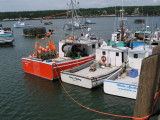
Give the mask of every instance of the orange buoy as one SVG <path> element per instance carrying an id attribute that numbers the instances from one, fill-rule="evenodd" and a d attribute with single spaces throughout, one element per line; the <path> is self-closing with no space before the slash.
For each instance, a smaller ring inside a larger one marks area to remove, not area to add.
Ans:
<path id="1" fill-rule="evenodd" d="M 42 47 L 42 49 L 40 49 L 44 52 L 45 52 L 45 48 Z"/>
<path id="2" fill-rule="evenodd" d="M 52 45 L 52 50 L 54 50 L 55 52 L 56 49 L 55 45 Z"/>
<path id="3" fill-rule="evenodd" d="M 44 52 L 48 52 L 48 50 L 46 49 L 44 49 Z"/>
<path id="4" fill-rule="evenodd" d="M 39 49 L 42 49 L 42 46 L 40 46 Z"/>
<path id="5" fill-rule="evenodd" d="M 73 40 L 73 37 L 69 37 L 68 40 Z"/>
<path id="6" fill-rule="evenodd" d="M 44 41 L 46 39 L 44 38 L 40 38 Z"/>

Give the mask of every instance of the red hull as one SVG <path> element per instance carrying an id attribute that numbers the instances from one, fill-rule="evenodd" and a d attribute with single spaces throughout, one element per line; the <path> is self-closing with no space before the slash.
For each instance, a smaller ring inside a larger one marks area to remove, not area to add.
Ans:
<path id="1" fill-rule="evenodd" d="M 88 57 L 75 60 L 68 61 L 68 62 L 61 63 L 49 62 L 51 63 L 46 63 L 39 61 L 26 58 L 22 58 L 22 64 L 24 71 L 24 72 L 32 74 L 46 79 L 52 80 L 60 77 L 60 71 L 70 69 L 77 66 L 81 65 L 90 61 L 94 59 L 95 59 L 95 55 L 93 55 Z"/>

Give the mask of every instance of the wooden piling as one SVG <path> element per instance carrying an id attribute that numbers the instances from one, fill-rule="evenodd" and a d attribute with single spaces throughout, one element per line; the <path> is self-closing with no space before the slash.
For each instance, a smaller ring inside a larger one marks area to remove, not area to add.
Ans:
<path id="1" fill-rule="evenodd" d="M 154 48 L 153 53 L 155 54 L 149 57 L 144 59 L 142 62 L 140 76 L 138 91 L 137 96 L 136 103 L 134 111 L 134 117 L 138 118 L 142 118 L 142 117 L 150 115 L 152 112 L 152 108 L 153 106 L 155 93 L 159 90 L 160 90 L 160 58 L 160 54 L 156 54 L 160 52 L 160 50 L 159 52 L 160 47 L 156 47 L 158 48 Z M 147 120 L 145 119 L 141 119 L 142 120 Z M 137 119 L 137 120 L 141 120 L 139 119 Z"/>
<path id="2" fill-rule="evenodd" d="M 160 46 L 156 46 L 158 47 L 153 48 L 153 53 L 151 54 L 160 54 Z M 160 78 L 159 81 L 157 83 L 158 85 L 156 89 L 158 90 L 156 91 L 160 90 Z"/>

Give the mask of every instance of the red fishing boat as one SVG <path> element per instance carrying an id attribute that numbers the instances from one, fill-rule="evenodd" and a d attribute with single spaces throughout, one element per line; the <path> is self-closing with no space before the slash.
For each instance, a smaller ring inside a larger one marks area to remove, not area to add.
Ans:
<path id="1" fill-rule="evenodd" d="M 90 34 L 89 33 L 84 36 L 78 37 L 80 38 L 73 37 L 69 37 L 69 38 L 65 40 L 61 40 L 59 43 L 59 55 L 57 55 L 56 48 L 55 46 L 50 39 L 52 37 L 45 37 L 48 39 L 42 38 L 40 45 L 40 41 L 35 43 L 35 48 L 36 52 L 32 55 L 30 55 L 27 57 L 22 58 L 22 63 L 24 71 L 24 72 L 28 73 L 44 78 L 51 80 L 55 79 L 60 77 L 60 71 L 70 69 L 74 67 L 79 66 L 92 60 L 95 59 L 95 50 L 101 45 L 103 40 L 97 37 L 94 36 L 96 35 Z M 46 47 L 42 46 L 41 44 L 43 44 L 42 42 L 47 42 L 47 46 Z"/>
<path id="2" fill-rule="evenodd" d="M 59 53 L 57 54 L 55 45 L 52 42 L 51 35 L 46 34 L 46 37 L 41 39 L 39 43 L 38 40 L 35 44 L 35 50 L 36 50 L 35 54 L 22 58 L 22 63 L 24 71 L 24 72 L 28 73 L 44 78 L 51 80 L 55 79 L 60 77 L 60 71 L 66 70 L 75 67 L 79 66 L 92 60 L 95 59 L 95 54 L 96 48 L 97 48 L 102 45 L 103 40 L 100 38 L 91 33 L 89 28 L 87 34 L 81 34 L 78 38 L 75 34 L 73 26 L 71 31 L 72 35 L 68 39 L 62 40 L 59 41 Z M 73 23 L 74 15 L 74 10 L 73 10 L 71 10 L 72 14 L 72 21 Z M 73 5 L 75 5 L 72 0 L 71 1 L 71 3 L 72 9 L 74 9 Z"/>

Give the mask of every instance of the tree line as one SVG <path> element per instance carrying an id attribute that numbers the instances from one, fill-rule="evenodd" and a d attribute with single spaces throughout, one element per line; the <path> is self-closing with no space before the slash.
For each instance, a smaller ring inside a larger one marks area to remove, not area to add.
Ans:
<path id="1" fill-rule="evenodd" d="M 62 18 L 66 16 L 66 14 L 64 14 L 58 15 L 58 14 L 68 11 L 66 10 L 46 10 L 44 11 L 29 11 L 11 12 L 0 12 L 0 20 L 7 19 L 27 18 L 29 19 L 40 18 L 44 18 L 46 16 L 55 15 L 57 14 L 57 16 L 54 16 L 54 18 Z M 160 16 L 160 6 L 125 6 L 124 9 L 127 16 L 135 15 L 144 16 Z M 117 6 L 117 7 L 98 8 L 90 8 L 86 9 L 82 8 L 79 9 L 80 13 L 79 12 L 80 17 L 82 15 L 86 17 L 91 17 L 100 16 L 105 15 L 103 16 L 112 15 L 120 15 L 119 10 L 123 8 L 121 6 Z"/>

